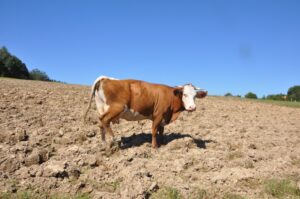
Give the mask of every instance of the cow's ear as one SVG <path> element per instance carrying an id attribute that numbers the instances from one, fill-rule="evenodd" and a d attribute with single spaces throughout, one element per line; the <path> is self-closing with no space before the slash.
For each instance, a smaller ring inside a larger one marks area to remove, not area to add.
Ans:
<path id="1" fill-rule="evenodd" d="M 174 95 L 176 96 L 180 96 L 178 97 L 182 96 L 183 92 L 183 89 L 181 88 L 175 88 L 174 91 Z"/>
<path id="2" fill-rule="evenodd" d="M 206 97 L 206 96 L 208 92 L 206 91 L 198 91 L 196 94 L 196 98 L 202 98 Z"/>

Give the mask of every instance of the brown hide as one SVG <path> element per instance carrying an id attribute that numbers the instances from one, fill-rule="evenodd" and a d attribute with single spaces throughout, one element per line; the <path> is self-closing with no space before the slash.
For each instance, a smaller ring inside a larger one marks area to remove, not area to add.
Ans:
<path id="1" fill-rule="evenodd" d="M 183 111 L 184 109 L 181 98 L 180 92 L 176 94 L 175 90 L 179 90 L 168 86 L 159 84 L 153 84 L 142 81 L 134 80 L 120 80 L 103 79 L 101 82 L 108 105 L 113 106 L 115 103 L 125 108 L 125 104 L 128 109 L 132 109 L 136 112 L 140 113 L 141 115 L 148 116 L 154 119 L 158 117 L 162 117 L 166 123 L 170 122 L 173 114 Z"/>

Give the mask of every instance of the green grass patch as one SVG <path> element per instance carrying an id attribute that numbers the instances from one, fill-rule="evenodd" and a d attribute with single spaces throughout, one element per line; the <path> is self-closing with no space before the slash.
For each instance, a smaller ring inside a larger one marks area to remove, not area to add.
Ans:
<path id="1" fill-rule="evenodd" d="M 239 181 L 238 185 L 242 187 L 244 187 L 248 189 L 255 190 L 253 189 L 258 189 L 261 185 L 262 184 L 262 180 L 253 178 L 246 178 L 248 179 L 244 179 L 240 181 Z"/>
<path id="2" fill-rule="evenodd" d="M 1 199 L 36 199 L 40 198 L 36 195 L 30 192 L 24 191 L 20 192 L 14 193 L 1 193 L 0 196 Z"/>
<path id="3" fill-rule="evenodd" d="M 115 192 L 118 188 L 120 184 L 120 182 L 118 181 L 112 181 L 114 182 L 105 183 L 104 186 L 106 186 L 108 190 L 111 190 L 111 192 Z"/>
<path id="4" fill-rule="evenodd" d="M 87 183 L 91 185 L 92 185 L 93 188 L 104 192 L 108 192 L 112 193 L 116 192 L 119 187 L 120 187 L 120 182 L 122 181 L 118 180 L 110 182 L 100 182 L 93 180 L 88 180 Z"/>
<path id="5" fill-rule="evenodd" d="M 74 195 L 60 194 L 55 194 L 51 195 L 45 194 L 40 194 L 42 193 L 36 194 L 35 193 L 28 191 L 20 191 L 16 193 L 0 193 L 0 198 L 3 199 L 38 199 L 42 198 L 55 199 L 91 199 L 91 196 L 88 194 L 78 194 Z"/>
<path id="6" fill-rule="evenodd" d="M 171 187 L 167 187 L 160 189 L 150 197 L 153 199 L 181 199 L 183 198 L 179 191 L 175 188 Z"/>
<path id="7" fill-rule="evenodd" d="M 250 99 L 234 97 L 223 97 L 221 98 L 225 100 L 227 99 L 236 100 L 249 101 L 263 103 L 271 104 L 281 106 L 296 108 L 300 108 L 300 102 L 284 101 L 275 100 L 263 99 Z"/>
<path id="8" fill-rule="evenodd" d="M 265 182 L 265 192 L 270 195 L 271 195 L 276 198 L 296 198 L 300 199 L 300 191 L 296 184 L 292 181 L 287 179 L 270 179 Z"/>
<path id="9" fill-rule="evenodd" d="M 228 160 L 232 160 L 236 159 L 241 158 L 243 157 L 243 153 L 239 151 L 232 151 L 234 152 L 229 152 L 228 156 Z"/>
<path id="10" fill-rule="evenodd" d="M 205 189 L 197 188 L 193 194 L 189 199 L 207 199 L 209 194 L 208 193 Z"/>
<path id="11" fill-rule="evenodd" d="M 246 198 L 237 194 L 228 193 L 224 195 L 223 198 L 224 199 L 246 199 Z"/>
<path id="12" fill-rule="evenodd" d="M 272 104 L 276 105 L 289 107 L 296 108 L 300 108 L 300 102 L 283 101 L 270 100 L 266 100 L 258 99 L 260 100 L 255 100 L 259 102 Z"/>
<path id="13" fill-rule="evenodd" d="M 300 157 L 294 156 L 296 155 L 292 155 L 290 156 L 292 165 L 296 165 L 294 166 L 300 165 Z"/>

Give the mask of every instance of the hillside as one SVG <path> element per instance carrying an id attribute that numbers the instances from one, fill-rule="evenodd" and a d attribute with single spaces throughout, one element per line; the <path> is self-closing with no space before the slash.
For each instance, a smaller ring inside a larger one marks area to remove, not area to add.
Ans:
<path id="1" fill-rule="evenodd" d="M 95 107 L 90 110 L 87 125 L 82 124 L 82 114 L 87 105 L 90 88 L 85 86 L 35 81 L 0 78 L 0 193 L 26 193 L 41 197 L 52 196 L 72 196 L 84 193 L 93 198 L 160 198 L 165 194 L 180 195 L 184 198 L 221 198 L 225 196 L 243 196 L 247 198 L 273 198 L 272 193 L 266 188 L 273 179 L 289 179 L 293 187 L 300 186 L 300 109 L 231 98 L 219 97 L 209 97 L 197 101 L 197 111 L 190 113 L 183 113 L 178 120 L 166 127 L 165 132 L 166 143 L 156 151 L 151 148 L 150 122 L 122 122 L 112 125 L 120 145 L 109 150 L 102 148 Z"/>

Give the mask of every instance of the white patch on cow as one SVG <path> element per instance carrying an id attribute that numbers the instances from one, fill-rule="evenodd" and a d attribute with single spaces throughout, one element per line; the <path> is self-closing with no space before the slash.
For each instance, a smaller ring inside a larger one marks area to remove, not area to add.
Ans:
<path id="1" fill-rule="evenodd" d="M 106 100 L 103 90 L 99 89 L 99 90 L 95 92 L 95 100 L 98 112 L 99 112 L 100 116 L 101 116 L 106 113 L 109 108 L 109 105 L 106 104 Z"/>
<path id="2" fill-rule="evenodd" d="M 118 80 L 118 79 L 111 77 L 105 76 L 101 76 L 99 77 L 94 81 L 94 85 L 98 82 L 104 79 Z"/>
<path id="3" fill-rule="evenodd" d="M 99 112 L 100 116 L 101 116 L 107 112 L 109 108 L 109 106 L 106 102 L 106 97 L 104 93 L 103 87 L 101 82 L 103 79 L 118 80 L 118 79 L 110 77 L 104 76 L 100 76 L 95 80 L 94 85 L 95 85 L 99 82 L 100 82 L 100 86 L 99 86 L 98 90 L 95 91 L 95 100 L 98 112 Z"/>
<path id="4" fill-rule="evenodd" d="M 196 109 L 195 101 L 196 91 L 194 86 L 190 84 L 188 84 L 183 86 L 183 92 L 182 99 L 185 109 L 189 111 L 192 111 Z"/>
<path id="5" fill-rule="evenodd" d="M 101 83 L 101 80 L 106 78 L 108 78 L 104 76 L 100 76 L 95 82 L 94 84 L 95 84 L 99 81 L 100 81 L 100 85 L 98 90 L 95 91 L 95 100 L 98 112 L 99 112 L 100 116 L 101 116 L 106 113 L 109 108 L 109 106 L 106 102 L 106 98 L 104 92 L 103 87 Z"/>
<path id="6" fill-rule="evenodd" d="M 128 121 L 136 121 L 148 119 L 151 119 L 151 117 L 147 116 L 145 116 L 136 111 L 132 110 L 134 109 L 129 109 L 125 104 L 124 110 L 120 115 L 119 117 Z"/>

